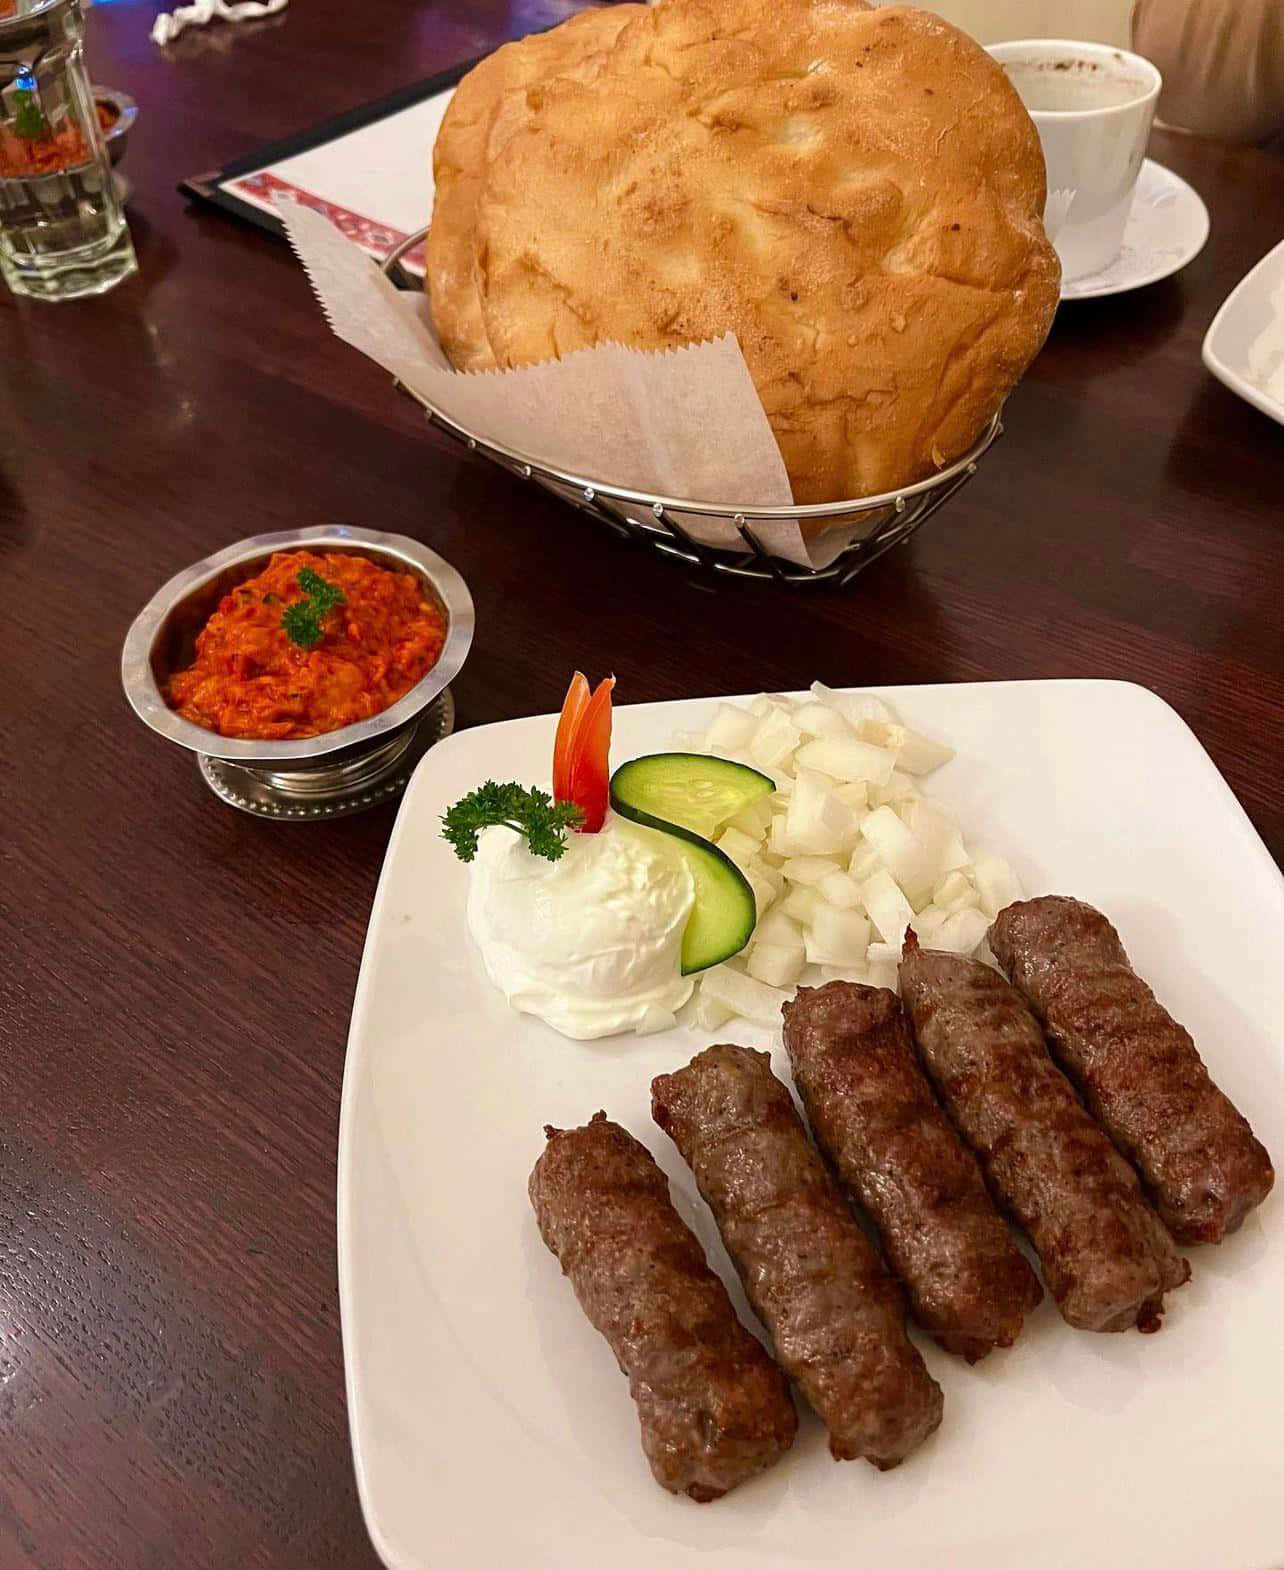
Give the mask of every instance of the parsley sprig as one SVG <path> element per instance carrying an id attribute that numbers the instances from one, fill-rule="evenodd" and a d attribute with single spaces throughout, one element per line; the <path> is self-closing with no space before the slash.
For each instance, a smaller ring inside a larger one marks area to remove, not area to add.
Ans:
<path id="1" fill-rule="evenodd" d="M 583 819 L 582 810 L 572 802 L 555 802 L 547 792 L 536 788 L 527 788 L 512 782 L 504 784 L 488 781 L 451 806 L 444 815 L 442 832 L 461 860 L 471 862 L 477 853 L 479 832 L 487 826 L 506 825 L 526 837 L 531 854 L 553 861 L 560 859 L 565 851 L 565 831 Z"/>
<path id="2" fill-rule="evenodd" d="M 313 569 L 304 567 L 298 572 L 296 582 L 307 597 L 288 606 L 281 616 L 281 624 L 291 641 L 305 649 L 310 649 L 322 640 L 324 617 L 337 605 L 344 602 L 344 594 L 338 586 L 323 579 Z"/>
<path id="3" fill-rule="evenodd" d="M 12 129 L 15 135 L 29 141 L 45 139 L 53 135 L 50 126 L 43 112 L 37 95 L 35 78 L 28 72 L 22 72 L 17 79 L 12 96 L 15 113 L 12 122 Z"/>

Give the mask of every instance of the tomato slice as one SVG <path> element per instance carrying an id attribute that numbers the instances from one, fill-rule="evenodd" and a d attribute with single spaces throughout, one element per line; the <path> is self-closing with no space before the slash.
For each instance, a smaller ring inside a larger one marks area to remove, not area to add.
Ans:
<path id="1" fill-rule="evenodd" d="M 570 766 L 577 732 L 590 699 L 590 687 L 583 673 L 576 671 L 568 689 L 557 728 L 553 764 L 553 797 L 558 802 L 571 800 L 570 789 Z"/>
<path id="2" fill-rule="evenodd" d="M 567 799 L 579 806 L 584 816 L 576 831 L 591 833 L 601 830 L 609 804 L 611 702 L 615 677 L 603 678 L 593 693 L 577 725 L 571 753 Z"/>

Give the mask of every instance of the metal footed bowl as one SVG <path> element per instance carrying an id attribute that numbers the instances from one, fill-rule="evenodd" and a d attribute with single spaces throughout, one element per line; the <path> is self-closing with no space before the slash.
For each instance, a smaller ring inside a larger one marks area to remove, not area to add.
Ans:
<path id="1" fill-rule="evenodd" d="M 376 805 L 402 789 L 422 752 L 452 729 L 454 710 L 447 685 L 462 667 L 471 646 L 475 619 L 472 598 L 462 577 L 435 552 L 407 537 L 343 525 L 262 534 L 236 543 L 176 575 L 155 594 L 131 625 L 122 652 L 122 685 L 134 712 L 155 732 L 196 754 L 202 779 L 222 800 L 254 815 L 298 821 L 343 815 Z M 169 676 L 192 661 L 195 636 L 227 591 L 260 571 L 275 552 L 301 548 L 356 554 L 396 570 L 414 572 L 447 619 L 446 638 L 438 661 L 413 688 L 389 708 L 374 717 L 315 737 L 277 741 L 228 738 L 188 721 L 168 706 L 162 693 Z"/>
<path id="2" fill-rule="evenodd" d="M 1002 433 L 1001 412 L 996 413 L 972 447 L 938 474 L 893 492 L 831 503 L 755 509 L 724 506 L 632 490 L 563 471 L 480 437 L 456 424 L 426 399 L 397 383 L 443 431 L 520 478 L 531 480 L 581 510 L 591 513 L 621 536 L 655 549 L 711 580 L 730 578 L 766 579 L 786 584 L 847 583 L 892 547 L 903 542 L 974 475 L 983 456 Z M 763 536 L 763 526 L 786 521 L 845 531 L 851 536 L 832 561 L 819 568 L 798 564 L 772 554 Z M 383 262 L 383 271 L 402 287 L 419 288 L 421 283 L 401 266 L 402 258 L 425 242 L 426 228 L 406 238 Z"/>

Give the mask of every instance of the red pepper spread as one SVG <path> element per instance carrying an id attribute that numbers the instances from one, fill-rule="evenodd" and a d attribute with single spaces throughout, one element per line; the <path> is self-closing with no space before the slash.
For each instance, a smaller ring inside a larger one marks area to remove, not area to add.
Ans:
<path id="1" fill-rule="evenodd" d="M 419 579 L 411 573 L 391 571 L 357 555 L 299 551 L 275 554 L 264 571 L 228 592 L 197 637 L 195 663 L 169 680 L 166 699 L 184 718 L 224 736 L 268 740 L 307 738 L 375 716 L 396 702 L 430 670 L 440 656 L 447 628 L 444 613 L 425 596 Z M 281 622 L 285 609 L 309 598 L 296 579 L 305 568 L 341 592 L 343 599 L 321 615 L 319 641 L 307 648 L 295 642 Z"/>

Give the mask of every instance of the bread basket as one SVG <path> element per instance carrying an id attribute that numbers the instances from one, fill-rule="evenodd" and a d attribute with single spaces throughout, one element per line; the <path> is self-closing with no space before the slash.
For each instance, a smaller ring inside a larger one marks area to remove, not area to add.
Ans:
<path id="1" fill-rule="evenodd" d="M 1001 411 L 995 414 L 971 449 L 931 478 L 885 494 L 830 503 L 756 509 L 717 506 L 615 486 L 560 470 L 464 430 L 423 397 L 402 387 L 423 409 L 429 420 L 474 452 L 481 453 L 503 469 L 536 483 L 579 509 L 599 519 L 619 535 L 656 550 L 712 582 L 730 578 L 771 580 L 788 585 L 815 583 L 846 584 L 889 549 L 903 542 L 974 475 L 983 456 L 1002 433 Z M 766 522 L 823 520 L 827 527 L 854 529 L 857 533 L 832 561 L 821 567 L 801 565 L 771 554 L 755 531 Z M 408 236 L 383 260 L 383 271 L 401 288 L 420 288 L 420 282 L 400 265 L 404 257 L 425 243 L 427 228 Z M 743 546 L 721 548 L 702 542 L 694 531 L 725 530 L 729 523 Z"/>

